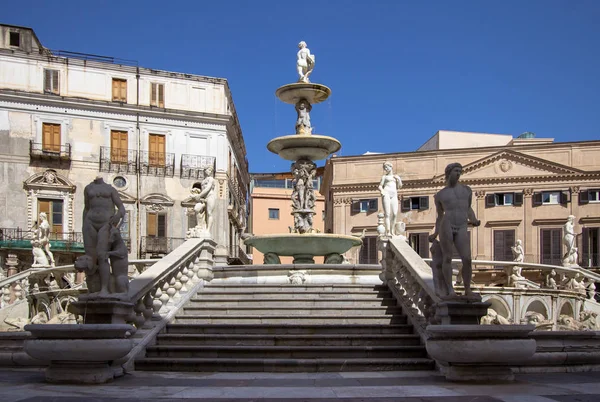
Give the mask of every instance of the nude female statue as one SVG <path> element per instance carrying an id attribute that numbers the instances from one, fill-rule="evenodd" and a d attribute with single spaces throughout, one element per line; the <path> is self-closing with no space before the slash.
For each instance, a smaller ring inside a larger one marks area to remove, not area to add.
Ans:
<path id="1" fill-rule="evenodd" d="M 49 238 L 50 232 L 50 227 L 49 223 L 47 219 L 47 215 L 44 211 L 39 214 L 39 223 L 37 231 L 37 240 L 39 244 L 39 247 L 43 249 L 48 257 L 51 266 L 54 267 L 55 265 L 55 261 L 53 255 L 50 250 L 50 246 L 51 247 Z"/>
<path id="2" fill-rule="evenodd" d="M 393 234 L 392 232 L 395 225 L 398 211 L 398 189 L 402 187 L 402 182 L 399 176 L 393 174 L 391 162 L 386 162 L 383 164 L 384 174 L 382 177 L 378 188 L 381 194 L 385 219 L 385 234 L 389 236 Z"/>
<path id="3" fill-rule="evenodd" d="M 469 221 L 475 226 L 480 225 L 471 206 L 472 196 L 472 191 L 470 187 L 458 183 L 462 170 L 462 165 L 458 163 L 452 163 L 445 168 L 446 187 L 438 192 L 434 197 L 437 212 L 437 216 L 434 233 L 428 237 L 432 243 L 438 235 L 443 257 L 442 267 L 443 272 L 452 272 L 452 266 L 453 246 L 455 246 L 462 261 L 462 277 L 466 296 L 474 295 L 471 289 L 472 263 L 470 241 L 467 229 Z M 455 296 L 454 290 L 452 290 L 450 296 Z M 448 280 L 445 274 L 444 279 Z"/>
<path id="4" fill-rule="evenodd" d="M 563 243 L 566 247 L 566 251 L 563 257 L 563 260 L 566 260 L 573 254 L 572 249 L 574 248 L 575 240 L 576 235 L 574 229 L 574 225 L 575 215 L 569 215 L 566 222 L 563 227 L 564 234 L 563 235 Z"/>
<path id="5" fill-rule="evenodd" d="M 204 169 L 204 173 L 205 177 L 201 183 L 201 192 L 194 197 L 199 202 L 204 202 L 204 213 L 206 221 L 206 231 L 211 232 L 214 220 L 214 211 L 217 199 L 216 188 L 216 183 L 213 176 L 214 172 L 213 168 L 209 166 Z M 200 225 L 199 221 L 196 225 Z M 196 211 L 197 213 L 203 211 Z"/>
<path id="6" fill-rule="evenodd" d="M 297 69 L 299 76 L 299 82 L 308 83 L 310 82 L 308 78 L 314 68 L 314 64 L 315 60 L 314 55 L 310 55 L 310 50 L 305 46 L 307 46 L 305 42 L 301 41 L 298 45 L 299 50 L 297 54 Z"/>

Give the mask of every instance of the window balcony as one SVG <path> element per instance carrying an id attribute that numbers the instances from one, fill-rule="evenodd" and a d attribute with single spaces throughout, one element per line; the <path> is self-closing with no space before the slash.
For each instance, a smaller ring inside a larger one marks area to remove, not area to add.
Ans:
<path id="1" fill-rule="evenodd" d="M 31 240 L 35 237 L 35 232 L 31 230 L 24 230 L 20 228 L 0 228 L 0 249 L 25 249 L 32 250 Z M 84 252 L 83 241 L 83 234 L 80 232 L 53 232 L 49 234 L 49 238 L 52 252 L 58 251 L 65 252 Z"/>
<path id="2" fill-rule="evenodd" d="M 71 146 L 68 142 L 64 145 L 51 145 L 39 143 L 36 143 L 30 140 L 30 158 L 33 159 L 46 160 L 69 161 L 71 160 Z"/>
<path id="3" fill-rule="evenodd" d="M 137 152 L 138 151 L 118 148 L 104 147 L 100 147 L 100 172 L 108 172 L 128 174 L 135 174 L 137 170 L 137 163 L 138 157 Z"/>
<path id="4" fill-rule="evenodd" d="M 157 176 L 167 176 L 172 177 L 174 174 L 174 166 L 175 154 L 171 153 L 140 151 L 140 173 L 144 175 Z"/>
<path id="5" fill-rule="evenodd" d="M 150 254 L 154 256 L 166 255 L 182 244 L 186 240 L 182 238 L 162 237 L 154 236 L 145 236 L 141 238 L 141 248 L 140 252 L 143 254 Z"/>
<path id="6" fill-rule="evenodd" d="M 207 167 L 215 167 L 215 157 L 209 156 L 205 156 L 186 154 L 181 155 L 180 174 L 180 178 L 199 179 L 204 179 L 204 169 Z"/>

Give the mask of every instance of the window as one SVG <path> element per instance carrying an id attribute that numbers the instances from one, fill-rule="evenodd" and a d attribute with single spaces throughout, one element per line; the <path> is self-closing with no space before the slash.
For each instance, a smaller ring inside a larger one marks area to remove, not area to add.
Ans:
<path id="1" fill-rule="evenodd" d="M 59 70 L 44 69 L 44 92 L 46 93 L 59 94 Z"/>
<path id="2" fill-rule="evenodd" d="M 148 237 L 166 237 L 167 233 L 167 227 L 166 214 L 161 213 L 147 212 L 147 221 L 146 232 Z"/>
<path id="3" fill-rule="evenodd" d="M 120 102 L 127 102 L 127 80 L 112 78 L 112 100 Z"/>
<path id="4" fill-rule="evenodd" d="M 280 210 L 277 208 L 270 208 L 268 209 L 269 219 L 279 220 L 279 214 Z"/>
<path id="5" fill-rule="evenodd" d="M 42 123 L 42 151 L 47 152 L 60 153 L 61 147 L 61 124 Z"/>
<path id="6" fill-rule="evenodd" d="M 360 251 L 359 258 L 359 264 L 375 264 L 379 263 L 378 259 L 377 246 L 377 236 L 368 236 L 363 238 L 363 244 Z"/>
<path id="7" fill-rule="evenodd" d="M 515 230 L 493 230 L 493 242 L 494 240 L 493 249 L 494 250 L 493 259 L 495 261 L 513 261 L 512 248 L 515 244 Z"/>
<path id="8" fill-rule="evenodd" d="M 596 203 L 600 202 L 600 190 L 598 189 L 591 189 L 587 190 L 582 190 L 579 194 L 579 204 Z"/>
<path id="9" fill-rule="evenodd" d="M 128 159 L 128 132 L 124 131 L 111 130 L 111 163 L 127 163 Z"/>
<path id="10" fill-rule="evenodd" d="M 18 32 L 10 32 L 9 37 L 9 45 L 12 46 L 16 47 L 20 47 L 20 33 Z"/>
<path id="11" fill-rule="evenodd" d="M 165 136 L 156 134 L 149 134 L 149 162 L 150 166 L 165 166 Z"/>
<path id="12" fill-rule="evenodd" d="M 428 239 L 429 233 L 410 233 L 408 238 L 410 246 L 418 253 L 421 258 L 429 258 L 429 241 Z"/>
<path id="13" fill-rule="evenodd" d="M 353 202 L 352 207 L 352 212 L 356 213 L 363 212 L 376 212 L 378 209 L 378 200 L 376 199 L 363 199 L 365 200 L 360 200 Z"/>
<path id="14" fill-rule="evenodd" d="M 126 187 L 127 183 L 126 179 L 122 176 L 116 176 L 113 180 L 113 186 L 116 188 L 121 189 Z"/>
<path id="15" fill-rule="evenodd" d="M 533 194 L 532 200 L 533 206 L 547 205 L 551 205 L 566 204 L 570 201 L 568 193 L 563 191 L 545 191 L 543 192 L 538 192 Z"/>
<path id="16" fill-rule="evenodd" d="M 541 229 L 540 234 L 541 238 L 540 247 L 541 256 L 540 257 L 540 264 L 561 265 L 562 259 L 562 246 L 561 242 L 562 238 L 562 229 L 557 228 L 555 229 Z"/>
<path id="17" fill-rule="evenodd" d="M 164 84 L 152 83 L 151 84 L 151 89 L 150 104 L 151 106 L 155 106 L 163 108 L 164 106 Z"/>
<path id="18" fill-rule="evenodd" d="M 38 216 L 39 218 L 39 213 L 44 212 L 46 214 L 52 233 L 62 233 L 63 229 L 63 205 L 64 205 L 62 200 L 42 199 L 38 199 Z"/>
<path id="19" fill-rule="evenodd" d="M 486 201 L 486 208 L 498 206 L 521 206 L 523 202 L 523 193 L 511 193 L 499 193 L 487 194 L 485 199 Z"/>
<path id="20" fill-rule="evenodd" d="M 600 228 L 596 227 L 594 228 L 583 228 L 582 235 L 582 248 L 581 252 L 582 258 L 582 266 L 589 267 L 600 267 Z"/>
<path id="21" fill-rule="evenodd" d="M 402 199 L 401 208 L 401 212 L 406 212 L 412 210 L 425 210 L 429 208 L 429 196 L 418 196 L 416 197 L 408 197 Z"/>

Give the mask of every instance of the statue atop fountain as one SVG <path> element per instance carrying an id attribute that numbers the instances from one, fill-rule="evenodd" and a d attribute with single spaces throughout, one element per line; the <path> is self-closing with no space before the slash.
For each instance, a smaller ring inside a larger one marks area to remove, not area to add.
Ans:
<path id="1" fill-rule="evenodd" d="M 299 50 L 297 54 L 297 69 L 299 76 L 298 82 L 309 83 L 309 76 L 312 72 L 314 67 L 315 61 L 315 56 L 309 52 L 311 51 L 307 47 L 306 42 L 302 41 L 298 44 Z"/>

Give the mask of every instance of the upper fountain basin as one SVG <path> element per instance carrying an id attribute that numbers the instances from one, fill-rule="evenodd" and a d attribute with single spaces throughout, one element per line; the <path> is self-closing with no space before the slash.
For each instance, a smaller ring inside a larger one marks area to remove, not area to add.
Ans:
<path id="1" fill-rule="evenodd" d="M 311 105 L 325 101 L 331 94 L 331 90 L 326 86 L 314 83 L 299 83 L 301 82 L 284 85 L 276 90 L 276 96 L 282 101 L 286 103 L 296 105 L 300 100 L 304 99 L 310 103 Z"/>

